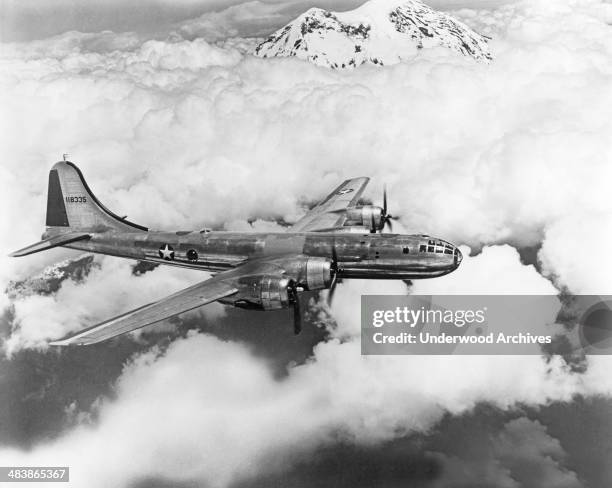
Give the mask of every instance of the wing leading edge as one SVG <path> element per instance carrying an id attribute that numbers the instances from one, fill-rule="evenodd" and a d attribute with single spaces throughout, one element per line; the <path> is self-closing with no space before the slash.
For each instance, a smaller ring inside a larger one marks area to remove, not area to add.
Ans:
<path id="1" fill-rule="evenodd" d="M 369 181 L 368 177 L 360 177 L 346 180 L 330 193 L 325 199 L 312 209 L 291 227 L 287 230 L 290 232 L 313 232 L 326 230 L 342 226 L 346 219 L 345 209 L 356 205 Z"/>
<path id="2" fill-rule="evenodd" d="M 182 290 L 159 301 L 149 304 L 85 329 L 49 344 L 57 346 L 82 345 L 94 344 L 111 338 L 161 321 L 176 315 L 196 308 L 236 293 L 238 289 L 227 283 L 218 279 L 221 275 L 215 277 Z"/>

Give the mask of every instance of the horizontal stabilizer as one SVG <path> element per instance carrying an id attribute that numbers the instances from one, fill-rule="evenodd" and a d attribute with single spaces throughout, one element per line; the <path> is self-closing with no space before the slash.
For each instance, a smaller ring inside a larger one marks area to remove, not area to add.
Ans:
<path id="1" fill-rule="evenodd" d="M 70 232 L 72 233 L 67 233 L 48 238 L 9 254 L 10 257 L 19 257 L 43 251 L 56 247 L 65 245 L 77 241 L 88 239 L 91 237 L 89 233 L 79 232 Z"/>

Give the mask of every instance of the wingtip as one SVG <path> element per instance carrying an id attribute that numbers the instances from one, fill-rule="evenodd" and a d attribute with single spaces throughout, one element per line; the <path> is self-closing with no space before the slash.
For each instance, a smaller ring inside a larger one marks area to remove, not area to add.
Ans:
<path id="1" fill-rule="evenodd" d="M 25 247 L 21 249 L 17 249 L 17 250 L 10 253 L 8 255 L 9 258 L 19 258 L 23 256 L 27 256 L 28 254 L 32 254 L 38 251 L 36 250 L 31 250 L 34 246 L 34 244 L 30 245 L 32 246 Z M 40 249 L 43 251 L 46 249 Z"/>
<path id="2" fill-rule="evenodd" d="M 34 245 L 32 245 L 14 251 L 8 254 L 8 257 L 20 257 L 25 256 L 34 252 L 37 252 L 30 249 L 34 247 Z"/>
<path id="3" fill-rule="evenodd" d="M 26 256 L 30 254 L 48 249 L 50 247 L 45 247 L 38 249 L 34 248 L 41 243 L 38 243 L 12 252 L 8 254 L 8 257 L 21 257 Z"/>

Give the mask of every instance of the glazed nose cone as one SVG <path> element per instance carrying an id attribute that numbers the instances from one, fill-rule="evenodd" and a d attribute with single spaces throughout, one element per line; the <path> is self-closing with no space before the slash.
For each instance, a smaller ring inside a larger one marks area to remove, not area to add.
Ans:
<path id="1" fill-rule="evenodd" d="M 458 267 L 460 264 L 463 258 L 461 251 L 457 248 L 455 246 L 454 253 L 454 259 L 455 267 Z"/>

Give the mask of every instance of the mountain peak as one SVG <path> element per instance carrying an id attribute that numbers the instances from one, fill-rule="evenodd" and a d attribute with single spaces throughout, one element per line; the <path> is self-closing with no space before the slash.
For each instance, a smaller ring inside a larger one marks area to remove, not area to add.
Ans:
<path id="1" fill-rule="evenodd" d="M 259 57 L 293 56 L 310 61 L 318 65 L 334 68 L 351 68 L 366 63 L 381 65 L 394 64 L 414 57 L 419 49 L 439 46 L 443 46 L 475 59 L 488 61 L 492 58 L 485 38 L 445 13 L 437 11 L 416 0 L 370 0 L 354 10 L 343 12 L 333 12 L 318 8 L 310 9 L 273 34 L 256 48 L 255 53 Z"/>

